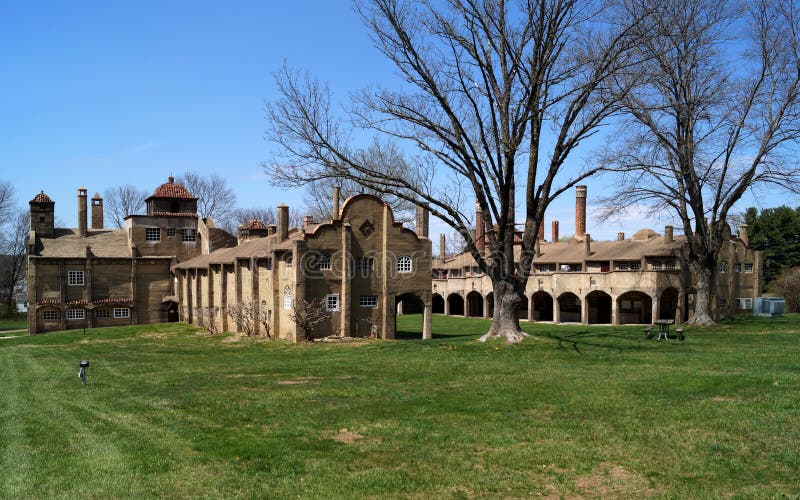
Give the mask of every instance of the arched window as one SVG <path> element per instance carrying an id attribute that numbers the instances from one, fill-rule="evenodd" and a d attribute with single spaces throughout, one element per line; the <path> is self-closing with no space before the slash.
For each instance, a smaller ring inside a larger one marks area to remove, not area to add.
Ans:
<path id="1" fill-rule="evenodd" d="M 728 271 L 728 264 L 726 260 L 724 260 L 720 263 L 719 272 L 722 273 L 727 273 Z"/>
<path id="2" fill-rule="evenodd" d="M 286 286 L 284 290 L 284 308 L 288 310 L 292 310 L 292 294 L 290 286 Z"/>
<path id="3" fill-rule="evenodd" d="M 412 271 L 412 260 L 410 256 L 399 256 L 397 260 L 397 272 L 402 273 L 408 273 Z"/>

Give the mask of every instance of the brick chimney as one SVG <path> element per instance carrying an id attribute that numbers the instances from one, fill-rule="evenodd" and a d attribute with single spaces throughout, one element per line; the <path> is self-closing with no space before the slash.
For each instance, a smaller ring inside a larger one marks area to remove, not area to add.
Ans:
<path id="1" fill-rule="evenodd" d="M 544 231 L 545 223 L 544 217 L 540 223 L 538 231 L 538 239 L 539 241 L 543 241 L 545 237 Z"/>
<path id="2" fill-rule="evenodd" d="M 84 187 L 79 187 L 78 190 L 78 226 L 79 234 L 82 238 L 87 236 L 87 189 Z"/>
<path id="3" fill-rule="evenodd" d="M 288 239 L 288 225 L 289 213 L 288 215 L 289 208 L 286 204 L 282 204 L 277 207 L 278 229 L 279 240 L 283 241 Z"/>
<path id="4" fill-rule="evenodd" d="M 667 243 L 671 243 L 673 240 L 673 226 L 671 225 L 667 225 L 665 226 L 664 235 L 664 241 Z"/>
<path id="5" fill-rule="evenodd" d="M 586 231 L 586 207 L 587 187 L 584 185 L 580 186 L 576 186 L 576 198 L 575 221 L 575 234 L 576 238 L 583 237 Z"/>
<path id="6" fill-rule="evenodd" d="M 480 254 L 484 254 L 485 250 L 485 224 L 483 216 L 482 211 L 478 203 L 476 203 L 476 221 L 475 240 L 476 248 Z"/>
<path id="7" fill-rule="evenodd" d="M 429 234 L 429 211 L 425 208 L 421 206 L 416 206 L 416 232 L 418 236 L 424 238 L 428 238 Z"/>
<path id="8" fill-rule="evenodd" d="M 303 227 L 307 227 L 313 224 L 313 216 L 309 215 L 305 215 L 303 219 Z"/>
<path id="9" fill-rule="evenodd" d="M 332 210 L 332 220 L 338 220 L 340 216 L 340 186 L 333 186 L 332 203 L 333 203 Z"/>
<path id="10" fill-rule="evenodd" d="M 584 234 L 583 242 L 584 248 L 584 255 L 588 258 L 591 254 L 591 238 L 589 234 Z"/>
<path id="11" fill-rule="evenodd" d="M 552 222 L 552 242 L 554 243 L 558 242 L 559 238 L 559 221 L 554 219 Z"/>
<path id="12" fill-rule="evenodd" d="M 91 229 L 103 229 L 104 223 L 103 202 L 103 198 L 97 192 L 93 197 L 91 201 Z"/>
<path id="13" fill-rule="evenodd" d="M 444 233 L 440 234 L 440 246 L 439 257 L 443 259 L 446 255 L 446 238 Z"/>
<path id="14" fill-rule="evenodd" d="M 739 237 L 743 242 L 745 246 L 749 246 L 749 240 L 748 231 L 749 225 L 745 223 L 742 223 L 739 228 Z"/>

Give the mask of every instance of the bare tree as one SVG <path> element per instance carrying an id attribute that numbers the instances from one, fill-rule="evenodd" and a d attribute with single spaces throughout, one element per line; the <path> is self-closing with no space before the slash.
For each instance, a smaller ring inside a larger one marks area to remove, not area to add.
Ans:
<path id="1" fill-rule="evenodd" d="M 800 30 L 797 3 L 792 0 L 758 0 L 746 11 L 727 1 L 697 0 L 627 0 L 623 3 L 629 16 L 651 10 L 641 25 L 640 63 L 623 82 L 621 97 L 627 117 L 619 136 L 626 138 L 619 149 L 610 152 L 604 161 L 611 167 L 624 171 L 618 192 L 605 201 L 611 212 L 633 205 L 649 204 L 653 209 L 671 211 L 680 218 L 688 243 L 688 260 L 697 285 L 694 313 L 689 322 L 698 325 L 714 323 L 710 311 L 711 296 L 715 291 L 714 272 L 727 227 L 726 220 L 744 193 L 758 185 L 779 186 L 797 191 L 798 167 L 790 147 L 797 144 L 800 133 L 798 98 L 800 89 Z"/>
<path id="2" fill-rule="evenodd" d="M 13 185 L 9 181 L 0 182 L 0 221 L 5 221 L 13 211 L 16 199 Z"/>
<path id="3" fill-rule="evenodd" d="M 148 192 L 130 184 L 106 189 L 103 194 L 104 198 L 103 202 L 104 206 L 105 216 L 111 219 L 118 229 L 124 227 L 124 218 L 129 215 L 132 215 L 143 212 L 145 207 L 145 199 L 149 196 Z"/>
<path id="4" fill-rule="evenodd" d="M 219 331 L 216 321 L 216 308 L 205 306 L 194 308 L 194 317 L 196 324 L 202 328 L 211 335 L 216 335 Z"/>
<path id="5" fill-rule="evenodd" d="M 271 323 L 271 313 L 268 308 L 265 302 L 262 302 L 259 313 L 258 321 L 263 328 L 264 329 L 264 333 L 267 338 L 272 338 Z"/>
<path id="6" fill-rule="evenodd" d="M 240 301 L 228 304 L 226 309 L 227 313 L 237 326 L 238 331 L 250 337 L 258 333 L 259 317 L 260 312 L 258 306 L 251 301 Z"/>
<path id="7" fill-rule="evenodd" d="M 482 339 L 501 337 L 512 343 L 524 339 L 517 313 L 531 270 L 536 238 L 545 210 L 554 198 L 596 171 L 593 167 L 565 169 L 566 162 L 582 141 L 588 139 L 617 107 L 607 92 L 612 79 L 625 67 L 632 39 L 629 23 L 615 17 L 599 2 L 571 0 L 536 0 L 525 2 L 454 0 L 448 2 L 392 0 L 375 0 L 357 6 L 378 48 L 395 66 L 404 81 L 400 89 L 377 88 L 356 94 L 345 118 L 330 106 L 331 94 L 326 85 L 286 66 L 275 76 L 282 99 L 267 106 L 270 126 L 267 137 L 279 144 L 283 155 L 264 167 L 282 185 L 297 185 L 329 178 L 349 179 L 375 192 L 389 194 L 424 207 L 459 232 L 480 268 L 493 282 L 495 305 L 492 327 Z M 487 230 L 488 252 L 481 253 L 469 231 L 473 201 L 480 205 Z M 524 228 L 520 263 L 516 266 L 514 252 L 517 194 L 523 197 Z"/>
<path id="8" fill-rule="evenodd" d="M 312 299 L 310 302 L 302 298 L 297 298 L 293 304 L 289 317 L 298 327 L 304 331 L 305 340 L 310 342 L 314 340 L 314 335 L 318 327 L 332 316 L 332 312 L 327 310 L 324 300 L 320 299 Z"/>
<path id="9" fill-rule="evenodd" d="M 178 179 L 198 200 L 198 215 L 203 218 L 211 218 L 218 227 L 230 230 L 235 225 L 237 207 L 236 202 L 236 197 L 232 189 L 228 187 L 226 179 L 216 174 L 203 175 L 193 172 L 187 172 Z"/>
<path id="10" fill-rule="evenodd" d="M 800 312 L 800 267 L 785 268 L 772 285 L 771 288 L 776 294 L 784 298 L 786 302 L 787 312 Z"/>
<path id="11" fill-rule="evenodd" d="M 15 292 L 25 277 L 26 259 L 27 254 L 26 239 L 29 233 L 30 225 L 29 211 L 24 209 L 18 209 L 6 226 L 6 230 L 0 233 L 0 295 L 6 302 L 6 314 L 11 315 L 16 314 Z"/>

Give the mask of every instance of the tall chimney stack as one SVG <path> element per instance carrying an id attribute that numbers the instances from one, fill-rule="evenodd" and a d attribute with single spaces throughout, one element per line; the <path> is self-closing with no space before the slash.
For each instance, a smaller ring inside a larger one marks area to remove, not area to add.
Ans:
<path id="1" fill-rule="evenodd" d="M 545 237 L 545 233 L 544 229 L 545 225 L 545 222 L 544 217 L 540 223 L 538 231 L 538 241 L 543 241 Z"/>
<path id="2" fill-rule="evenodd" d="M 440 246 L 439 257 L 443 259 L 446 255 L 446 238 L 444 233 L 443 233 L 441 234 L 440 235 Z"/>
<path id="3" fill-rule="evenodd" d="M 575 221 L 575 235 L 577 239 L 583 237 L 586 231 L 586 207 L 587 187 L 583 185 L 581 186 L 576 186 L 576 198 Z"/>
<path id="4" fill-rule="evenodd" d="M 673 240 L 673 226 L 671 225 L 666 225 L 665 228 L 664 241 L 667 243 L 671 243 Z"/>
<path id="5" fill-rule="evenodd" d="M 87 189 L 84 187 L 80 187 L 78 190 L 78 226 L 79 234 L 82 238 L 87 236 Z"/>
<path id="6" fill-rule="evenodd" d="M 475 240 L 476 248 L 480 254 L 484 254 L 485 248 L 485 225 L 483 216 L 482 211 L 479 204 L 476 201 L 476 221 Z"/>
<path id="7" fill-rule="evenodd" d="M 97 192 L 93 197 L 91 201 L 91 229 L 103 229 L 104 225 L 103 198 Z"/>
<path id="8" fill-rule="evenodd" d="M 282 204 L 277 207 L 278 229 L 279 240 L 283 241 L 288 239 L 288 227 L 289 213 L 288 215 L 289 208 L 286 204 Z"/>
<path id="9" fill-rule="evenodd" d="M 587 258 L 591 255 L 591 238 L 589 234 L 584 234 L 583 242 L 584 248 L 584 253 Z"/>
<path id="10" fill-rule="evenodd" d="M 429 234 L 429 211 L 425 208 L 421 206 L 416 206 L 416 232 L 419 237 L 428 238 Z"/>
<path id="11" fill-rule="evenodd" d="M 340 216 L 340 186 L 334 186 L 333 189 L 332 201 L 333 203 L 332 212 L 333 210 L 332 217 L 333 220 L 338 220 Z"/>
<path id="12" fill-rule="evenodd" d="M 554 219 L 552 222 L 552 242 L 554 243 L 558 242 L 559 238 L 559 221 Z"/>
<path id="13" fill-rule="evenodd" d="M 742 223 L 739 228 L 739 237 L 743 242 L 745 246 L 749 246 L 749 240 L 748 231 L 749 225 L 745 223 Z"/>

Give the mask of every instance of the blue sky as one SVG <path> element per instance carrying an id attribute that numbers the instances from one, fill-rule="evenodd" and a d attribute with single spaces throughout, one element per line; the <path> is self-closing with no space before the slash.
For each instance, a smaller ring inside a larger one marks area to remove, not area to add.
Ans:
<path id="1" fill-rule="evenodd" d="M 201 2 L 7 2 L 0 7 L 0 180 L 11 180 L 22 205 L 42 189 L 56 201 L 56 214 L 67 226 L 76 227 L 76 188 L 85 184 L 91 194 L 130 182 L 151 191 L 169 176 L 191 170 L 225 175 L 243 207 L 273 206 L 285 202 L 294 208 L 302 206 L 302 191 L 273 188 L 259 166 L 275 147 L 262 139 L 266 126 L 263 102 L 276 98 L 272 76 L 284 60 L 327 81 L 343 101 L 351 91 L 372 83 L 391 81 L 395 74 L 375 49 L 348 1 L 310 1 L 296 2 L 260 1 Z M 649 225 L 660 231 L 665 221 L 646 221 L 648 214 L 634 214 L 622 221 L 599 224 L 590 220 L 587 229 L 597 239 L 612 239 L 620 229 L 629 233 Z M 546 219 L 547 240 L 552 217 L 560 219 L 561 235 L 572 234 L 574 197 L 571 192 L 555 202 Z M 602 182 L 589 181 L 589 206 L 593 195 L 603 189 Z M 440 223 L 432 223 L 431 236 L 451 231 Z M 758 205 L 773 206 L 785 201 L 771 198 Z"/>

